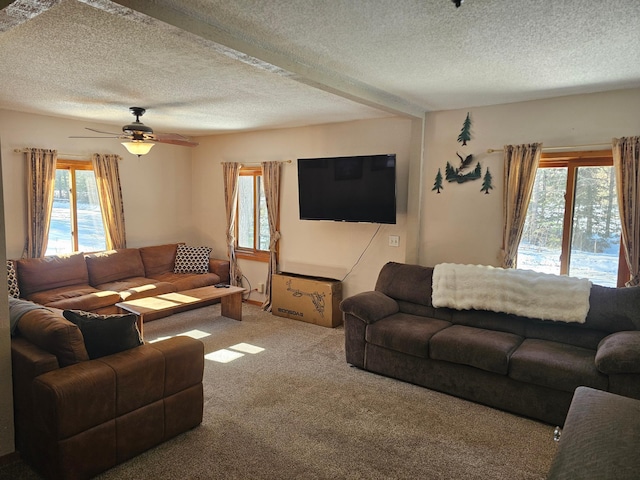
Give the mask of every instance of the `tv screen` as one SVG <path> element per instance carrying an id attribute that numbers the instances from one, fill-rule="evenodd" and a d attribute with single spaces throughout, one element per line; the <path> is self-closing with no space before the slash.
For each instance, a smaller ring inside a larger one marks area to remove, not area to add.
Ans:
<path id="1" fill-rule="evenodd" d="M 383 154 L 379 155 L 298 159 L 298 179 L 300 220 L 328 220 L 348 222 L 361 222 L 391 224 L 396 224 L 396 154 Z"/>

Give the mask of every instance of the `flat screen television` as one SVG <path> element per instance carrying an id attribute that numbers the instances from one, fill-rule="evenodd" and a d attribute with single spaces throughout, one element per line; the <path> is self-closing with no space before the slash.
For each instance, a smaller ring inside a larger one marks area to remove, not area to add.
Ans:
<path id="1" fill-rule="evenodd" d="M 298 159 L 298 184 L 300 220 L 327 220 L 347 222 L 362 222 L 388 224 L 396 224 L 396 154 L 382 154 L 378 155 Z"/>

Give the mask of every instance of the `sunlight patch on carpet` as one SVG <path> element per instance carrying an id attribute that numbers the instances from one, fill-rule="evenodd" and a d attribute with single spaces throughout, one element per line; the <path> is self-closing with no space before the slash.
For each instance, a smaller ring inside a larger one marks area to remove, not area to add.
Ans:
<path id="1" fill-rule="evenodd" d="M 246 343 L 239 343 L 224 349 L 218 350 L 205 355 L 205 359 L 215 361 L 221 363 L 228 363 L 242 357 L 246 354 L 255 354 L 263 352 L 266 349 Z"/>
<path id="2" fill-rule="evenodd" d="M 211 335 L 212 334 L 199 330 L 190 330 L 192 331 L 184 332 L 177 335 L 188 336 L 192 338 L 197 339 L 203 338 Z M 166 336 L 164 337 L 160 337 L 150 341 L 147 343 L 153 343 L 171 338 L 173 336 Z"/>
<path id="3" fill-rule="evenodd" d="M 193 330 L 180 334 L 182 335 L 191 337 L 195 339 L 198 339 L 206 337 L 211 335 L 212 334 L 199 330 Z"/>
<path id="4" fill-rule="evenodd" d="M 239 343 L 228 348 L 232 348 L 231 349 L 246 353 L 252 354 L 256 354 L 261 352 L 265 350 L 264 348 L 255 346 L 247 343 Z"/>
<path id="5" fill-rule="evenodd" d="M 228 363 L 239 358 L 244 356 L 244 354 L 239 352 L 235 352 L 230 350 L 224 349 L 219 350 L 205 355 L 205 359 L 213 361 L 220 363 Z"/>

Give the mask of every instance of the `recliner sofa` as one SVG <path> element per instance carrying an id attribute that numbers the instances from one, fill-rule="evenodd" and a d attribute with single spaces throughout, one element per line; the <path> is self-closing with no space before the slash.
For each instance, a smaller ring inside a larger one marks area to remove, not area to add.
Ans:
<path id="1" fill-rule="evenodd" d="M 340 306 L 344 314 L 346 361 L 354 366 L 552 424 L 563 425 L 576 387 L 585 386 L 640 399 L 640 287 L 612 288 L 592 285 L 589 296 L 589 310 L 584 324 L 545 320 L 483 310 L 460 310 L 434 307 L 432 303 L 433 268 L 390 262 L 382 268 L 373 291 L 360 293 L 342 301 Z"/>
<path id="2" fill-rule="evenodd" d="M 185 336 L 175 337 L 153 343 L 141 345 L 98 358 L 90 359 L 85 346 L 85 340 L 78 326 L 64 318 L 61 311 L 40 306 L 35 306 L 17 319 L 16 335 L 11 342 L 16 448 L 24 459 L 47 479 L 82 480 L 90 478 L 200 424 L 203 417 L 203 391 L 204 347 L 201 341 Z"/>

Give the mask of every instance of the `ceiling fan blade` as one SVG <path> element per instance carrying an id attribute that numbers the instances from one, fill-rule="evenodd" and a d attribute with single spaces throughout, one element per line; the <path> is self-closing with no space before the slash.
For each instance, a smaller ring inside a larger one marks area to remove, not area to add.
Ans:
<path id="1" fill-rule="evenodd" d="M 116 138 L 123 138 L 120 136 L 99 136 L 101 137 L 95 136 L 70 136 L 67 138 L 101 138 L 105 139 Z"/>
<path id="2" fill-rule="evenodd" d="M 87 127 L 85 127 L 85 129 L 98 133 L 110 135 L 115 135 L 119 136 L 123 135 L 121 133 L 107 132 L 102 131 L 95 129 Z"/>
<path id="3" fill-rule="evenodd" d="M 194 147 L 199 145 L 199 143 L 193 141 L 187 137 L 179 134 L 171 133 L 155 133 L 151 139 L 156 142 L 190 147 Z"/>

